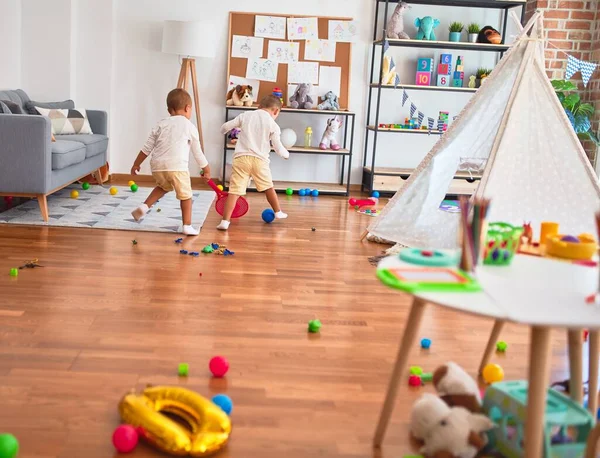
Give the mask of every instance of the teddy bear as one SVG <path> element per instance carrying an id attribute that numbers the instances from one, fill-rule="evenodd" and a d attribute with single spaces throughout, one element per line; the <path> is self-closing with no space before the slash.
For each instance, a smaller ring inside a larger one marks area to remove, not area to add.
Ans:
<path id="1" fill-rule="evenodd" d="M 309 94 L 311 89 L 311 85 L 304 83 L 300 83 L 302 84 L 298 84 L 294 93 L 290 98 L 290 107 L 296 109 L 311 109 L 314 102 L 312 98 Z"/>
<path id="2" fill-rule="evenodd" d="M 340 111 L 340 106 L 338 101 L 338 97 L 331 91 L 328 91 L 325 95 L 320 98 L 322 102 L 316 107 L 320 110 L 329 110 Z"/>
<path id="3" fill-rule="evenodd" d="M 387 23 L 386 28 L 386 32 L 387 38 L 396 39 L 410 39 L 409 35 L 404 32 L 404 28 L 403 19 L 404 11 L 410 7 L 407 3 L 403 2 L 399 2 L 396 7 L 391 17 Z"/>
<path id="4" fill-rule="evenodd" d="M 226 105 L 231 106 L 245 106 L 250 107 L 253 103 L 252 90 L 252 86 L 246 85 L 237 85 L 236 87 L 228 91 L 226 99 Z"/>

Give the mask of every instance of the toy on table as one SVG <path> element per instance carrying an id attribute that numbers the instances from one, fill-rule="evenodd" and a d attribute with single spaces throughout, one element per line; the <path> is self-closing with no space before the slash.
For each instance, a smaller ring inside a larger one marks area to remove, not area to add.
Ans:
<path id="1" fill-rule="evenodd" d="M 304 83 L 300 83 L 296 88 L 295 92 L 290 98 L 290 107 L 296 109 L 312 109 L 314 104 L 313 98 L 309 95 L 311 90 L 312 85 Z"/>
<path id="2" fill-rule="evenodd" d="M 406 10 L 410 8 L 406 2 L 398 2 L 393 13 L 391 17 L 388 21 L 386 27 L 386 34 L 387 38 L 396 39 L 408 39 L 410 38 L 408 34 L 404 32 L 404 28 L 403 17 Z"/>
<path id="3" fill-rule="evenodd" d="M 77 199 L 79 196 L 79 192 L 76 190 L 72 190 L 70 194 L 70 197 L 73 199 Z"/>
<path id="4" fill-rule="evenodd" d="M 229 369 L 229 364 L 226 358 L 219 356 L 214 356 L 209 362 L 209 368 L 214 377 L 220 378 L 225 376 Z"/>
<path id="5" fill-rule="evenodd" d="M 252 86 L 248 85 L 237 85 L 232 89 L 227 92 L 226 101 L 226 105 L 231 106 L 244 106 L 248 107 L 252 106 L 253 102 Z"/>
<path id="6" fill-rule="evenodd" d="M 429 292 L 473 292 L 480 291 L 481 287 L 475 278 L 464 272 L 455 268 L 441 267 L 397 267 L 399 268 L 379 269 L 376 274 L 380 280 L 387 285 L 410 293 Z"/>
<path id="7" fill-rule="evenodd" d="M 422 340 L 421 338 L 420 344 L 421 348 L 425 349 L 429 349 L 431 346 L 432 341 L 428 338 L 423 338 Z"/>
<path id="8" fill-rule="evenodd" d="M 0 458 L 16 458 L 19 450 L 19 443 L 15 436 L 11 434 L 7 433 L 2 433 L 0 436 Z"/>
<path id="9" fill-rule="evenodd" d="M 283 93 L 282 91 L 279 87 L 274 87 L 271 94 L 280 99 L 282 106 L 284 103 Z"/>
<path id="10" fill-rule="evenodd" d="M 505 353 L 507 349 L 508 345 L 505 341 L 500 341 L 496 343 L 496 351 L 501 353 Z"/>
<path id="11" fill-rule="evenodd" d="M 477 43 L 500 44 L 502 43 L 502 36 L 497 30 L 490 26 L 484 26 L 479 32 L 477 39 Z"/>
<path id="12" fill-rule="evenodd" d="M 215 209 L 219 215 L 223 215 L 226 200 L 227 200 L 228 193 L 219 189 L 211 178 L 207 183 L 215 192 L 217 195 L 217 200 L 215 203 Z M 231 217 L 234 218 L 238 218 L 243 216 L 248 212 L 249 206 L 247 200 L 243 196 L 239 196 L 237 200 L 236 204 Z"/>
<path id="13" fill-rule="evenodd" d="M 315 320 L 310 320 L 308 324 L 308 331 L 311 333 L 319 333 L 322 326 L 322 323 L 317 319 L 313 319 Z"/>
<path id="14" fill-rule="evenodd" d="M 377 204 L 375 198 L 366 199 L 362 199 L 350 198 L 348 202 L 350 206 L 356 206 L 361 207 L 368 206 L 372 206 Z"/>
<path id="15" fill-rule="evenodd" d="M 240 133 L 241 133 L 241 129 L 237 128 L 233 128 L 228 134 L 228 142 L 234 145 L 237 143 Z"/>
<path id="16" fill-rule="evenodd" d="M 117 427 L 113 433 L 112 442 L 117 452 L 122 453 L 129 453 L 133 451 L 136 447 L 139 440 L 139 436 L 137 431 L 134 427 L 130 425 L 125 424 Z"/>
<path id="17" fill-rule="evenodd" d="M 227 415 L 231 414 L 233 408 L 233 404 L 231 398 L 224 394 L 217 394 L 212 398 L 212 402 L 221 408 Z"/>
<path id="18" fill-rule="evenodd" d="M 433 68 L 433 58 L 419 58 L 418 61 L 416 76 L 416 85 L 423 86 L 430 86 L 431 84 Z"/>
<path id="19" fill-rule="evenodd" d="M 135 193 L 136 192 L 137 192 L 139 188 L 137 184 L 136 185 L 135 183 L 130 186 L 131 191 Z"/>
<path id="20" fill-rule="evenodd" d="M 483 369 L 482 374 L 484 381 L 488 384 L 490 384 L 502 381 L 504 377 L 504 372 L 501 366 L 497 364 L 490 364 L 492 363 L 486 365 Z"/>
<path id="21" fill-rule="evenodd" d="M 289 128 L 284 128 L 281 132 L 280 138 L 281 142 L 285 148 L 290 148 L 294 147 L 297 141 L 297 136 L 294 130 Z"/>
<path id="22" fill-rule="evenodd" d="M 340 107 L 337 95 L 332 91 L 328 91 L 325 95 L 321 96 L 321 103 L 316 107 L 320 110 L 326 110 L 339 111 Z"/>
<path id="23" fill-rule="evenodd" d="M 440 25 L 440 21 L 437 19 L 435 19 L 430 16 L 426 16 L 422 18 L 416 18 L 414 24 L 418 29 L 416 40 L 426 40 L 435 41 L 436 39 L 434 28 Z"/>
<path id="24" fill-rule="evenodd" d="M 265 223 L 272 223 L 275 219 L 275 213 L 272 209 L 268 208 L 263 211 L 261 215 L 262 218 Z"/>
<path id="25" fill-rule="evenodd" d="M 124 396 L 119 404 L 119 410 L 122 420 L 137 430 L 142 438 L 146 439 L 148 443 L 170 455 L 204 457 L 215 454 L 227 444 L 231 430 L 231 422 L 227 414 L 218 406 L 209 400 L 186 388 L 166 386 L 147 387 L 141 394 L 130 393 Z M 175 416 L 176 422 L 161 412 L 168 412 L 171 417 Z"/>
<path id="26" fill-rule="evenodd" d="M 513 226 L 507 223 L 497 222 L 489 224 L 486 236 L 483 257 L 483 263 L 487 265 L 510 265 L 515 253 L 519 247 L 523 228 Z"/>
<path id="27" fill-rule="evenodd" d="M 586 442 L 595 422 L 593 416 L 579 403 L 572 400 L 554 389 L 548 389 L 547 394 L 543 432 L 544 453 L 539 458 L 566 457 L 583 457 L 586 447 Z M 493 421 L 501 425 L 489 433 L 490 442 L 498 450 L 502 450 L 503 456 L 525 456 L 522 440 L 515 440 L 515 432 L 524 430 L 526 419 L 528 383 L 524 381 L 507 381 L 493 384 L 486 391 L 483 402 L 483 411 Z M 551 436 L 557 426 L 559 435 L 572 437 L 572 442 L 566 443 L 562 442 L 556 443 Z M 510 429 L 507 424 L 510 417 Z"/>
<path id="28" fill-rule="evenodd" d="M 547 255 L 565 259 L 576 260 L 591 260 L 598 250 L 598 245 L 592 234 L 581 234 L 576 237 L 568 235 L 563 235 L 559 234 L 546 237 L 545 254 Z"/>
<path id="29" fill-rule="evenodd" d="M 542 222 L 540 228 L 540 236 L 539 243 L 545 246 L 547 237 L 550 236 L 557 235 L 559 232 L 559 224 L 555 222 Z"/>
<path id="30" fill-rule="evenodd" d="M 478 262 L 482 236 L 484 231 L 485 221 L 489 207 L 489 199 L 473 199 L 472 205 L 466 196 L 461 196 L 459 202 L 462 233 L 461 242 L 461 255 L 459 267 L 466 272 L 473 272 Z M 471 216 L 471 206 L 473 211 Z"/>
<path id="31" fill-rule="evenodd" d="M 82 185 L 82 189 L 85 190 L 89 190 L 90 188 L 90 184 L 87 182 L 83 182 Z"/>
<path id="32" fill-rule="evenodd" d="M 417 248 L 405 248 L 400 251 L 399 258 L 403 261 L 411 264 L 415 264 L 423 266 L 433 266 L 437 267 L 457 265 L 458 261 L 457 255 L 455 253 L 436 250 L 425 250 Z"/>
<path id="33" fill-rule="evenodd" d="M 325 131 L 320 142 L 319 147 L 321 150 L 325 150 L 330 147 L 333 151 L 338 151 L 341 147 L 338 143 L 336 137 L 339 130 L 343 123 L 341 119 L 336 116 L 327 120 L 327 126 Z"/>
<path id="34" fill-rule="evenodd" d="M 116 187 L 112 187 L 109 189 L 109 193 L 114 196 L 115 195 L 118 193 L 118 189 Z"/>

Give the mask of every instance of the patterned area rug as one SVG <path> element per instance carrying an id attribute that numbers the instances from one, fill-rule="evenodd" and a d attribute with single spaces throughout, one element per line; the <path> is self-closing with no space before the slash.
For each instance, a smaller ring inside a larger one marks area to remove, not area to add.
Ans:
<path id="1" fill-rule="evenodd" d="M 165 232 L 177 233 L 182 229 L 182 223 L 180 205 L 173 192 L 166 194 L 150 211 L 142 221 L 136 222 L 130 213 L 145 200 L 153 188 L 141 186 L 135 194 L 127 187 L 117 187 L 118 193 L 112 197 L 108 187 L 93 186 L 87 191 L 82 190 L 80 185 L 72 185 L 48 196 L 49 223 L 43 221 L 37 200 L 32 200 L 0 213 L 0 223 L 27 225 L 41 225 L 67 227 L 81 227 L 138 231 Z M 202 226 L 215 198 L 215 193 L 211 191 L 194 191 L 192 217 L 194 227 Z M 76 190 L 80 193 L 78 199 L 72 199 L 70 195 L 72 190 Z"/>

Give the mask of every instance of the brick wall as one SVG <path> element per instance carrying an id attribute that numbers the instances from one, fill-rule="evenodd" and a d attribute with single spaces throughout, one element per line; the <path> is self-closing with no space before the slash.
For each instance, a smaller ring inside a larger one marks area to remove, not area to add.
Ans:
<path id="1" fill-rule="evenodd" d="M 549 78 L 554 79 L 564 79 L 567 57 L 561 50 L 579 59 L 600 63 L 600 0 L 528 0 L 526 7 L 526 21 L 530 18 L 537 9 L 543 11 L 546 38 L 550 44 L 546 46 L 546 67 Z M 598 133 L 600 129 L 600 69 L 597 69 L 586 89 L 582 85 L 580 73 L 577 74 L 570 80 L 578 84 L 582 99 L 595 105 L 596 113 L 592 121 L 594 132 Z M 591 161 L 594 165 L 600 150 L 590 142 L 585 142 L 584 147 Z"/>

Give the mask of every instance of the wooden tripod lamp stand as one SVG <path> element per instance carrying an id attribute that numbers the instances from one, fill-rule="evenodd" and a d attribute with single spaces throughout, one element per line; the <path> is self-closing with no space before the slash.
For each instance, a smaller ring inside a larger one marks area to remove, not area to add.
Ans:
<path id="1" fill-rule="evenodd" d="M 193 101 L 201 146 L 204 151 L 199 92 L 196 71 L 196 61 L 194 57 L 214 58 L 216 50 L 215 41 L 215 30 L 211 24 L 203 22 L 171 21 L 165 21 L 163 31 L 162 52 L 183 56 L 177 87 L 188 90 L 190 79 L 193 91 Z"/>

